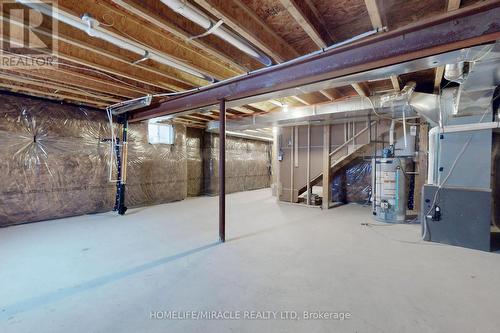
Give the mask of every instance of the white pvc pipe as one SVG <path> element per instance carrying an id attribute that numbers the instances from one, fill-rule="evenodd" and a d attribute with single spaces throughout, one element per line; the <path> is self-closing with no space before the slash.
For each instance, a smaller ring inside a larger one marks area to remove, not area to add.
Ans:
<path id="1" fill-rule="evenodd" d="M 215 23 L 201 11 L 199 9 L 184 1 L 176 0 L 162 0 L 160 1 L 174 11 L 207 30 L 211 28 Z M 220 27 L 210 32 L 213 34 L 228 42 L 242 51 L 255 58 L 260 62 L 267 66 L 271 66 L 272 62 L 270 58 L 254 49 L 250 44 L 240 38 L 224 27 Z"/>
<path id="2" fill-rule="evenodd" d="M 394 134 L 395 124 L 395 120 L 393 119 L 392 118 L 390 128 L 389 141 L 389 145 L 392 146 L 394 145 Z"/>
<path id="3" fill-rule="evenodd" d="M 69 14 L 61 10 L 52 8 L 47 6 L 42 3 L 35 0 L 16 0 L 16 1 L 36 10 L 45 15 L 52 17 L 57 20 L 85 32 L 91 36 L 95 37 L 142 56 L 148 53 L 148 58 L 168 66 L 170 66 L 210 82 L 214 82 L 213 78 L 181 63 L 169 59 L 165 56 L 156 53 L 152 50 L 148 49 L 147 50 L 139 44 L 134 42 L 125 40 L 118 35 L 89 26 L 80 20 L 76 20 Z"/>
<path id="4" fill-rule="evenodd" d="M 404 143 L 404 147 L 407 148 L 407 138 L 406 121 L 406 117 L 405 113 L 406 113 L 405 109 L 406 105 L 404 105 L 403 108 L 403 116 L 402 114 L 403 122 L 403 129 Z"/>
<path id="5" fill-rule="evenodd" d="M 437 154 L 436 150 L 437 144 L 437 137 L 439 133 L 439 127 L 434 127 L 429 131 L 428 135 L 429 139 L 428 140 L 429 147 L 428 148 L 428 167 L 427 184 L 435 185 L 435 172 L 436 168 L 435 164 L 437 160 L 436 156 Z"/>

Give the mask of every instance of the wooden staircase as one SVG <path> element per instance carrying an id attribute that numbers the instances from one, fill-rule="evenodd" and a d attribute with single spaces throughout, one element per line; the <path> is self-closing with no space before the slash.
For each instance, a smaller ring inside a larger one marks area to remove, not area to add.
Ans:
<path id="1" fill-rule="evenodd" d="M 367 126 L 341 145 L 335 149 L 329 154 L 331 171 L 329 172 L 332 176 L 342 168 L 357 158 L 362 156 L 371 155 L 376 145 L 383 136 L 389 132 L 391 121 L 381 120 L 379 121 L 373 121 Z M 318 184 L 323 179 L 323 172 L 310 179 L 310 187 Z M 307 191 L 307 182 L 301 187 L 299 187 L 298 195 L 300 195 Z M 360 143 L 359 141 L 366 132 L 368 139 Z M 369 137 L 371 133 L 372 138 Z"/>

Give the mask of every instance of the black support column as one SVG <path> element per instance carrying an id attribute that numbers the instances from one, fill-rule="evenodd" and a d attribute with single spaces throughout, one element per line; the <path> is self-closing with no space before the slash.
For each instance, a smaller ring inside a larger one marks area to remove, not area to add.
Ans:
<path id="1" fill-rule="evenodd" d="M 219 238 L 220 242 L 225 242 L 225 167 L 226 127 L 226 109 L 225 100 L 220 100 L 219 127 Z"/>

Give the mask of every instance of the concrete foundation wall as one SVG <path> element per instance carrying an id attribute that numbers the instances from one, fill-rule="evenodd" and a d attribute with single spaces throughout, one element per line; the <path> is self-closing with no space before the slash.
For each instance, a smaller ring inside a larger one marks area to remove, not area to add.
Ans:
<path id="1" fill-rule="evenodd" d="M 267 142 L 246 139 L 228 136 L 226 139 L 226 193 L 244 191 L 270 187 L 271 175 L 271 144 Z M 205 193 L 209 195 L 214 195 L 218 194 L 219 139 L 218 134 L 210 133 L 206 132 L 204 138 L 203 154 L 204 160 L 204 173 Z"/>
<path id="2" fill-rule="evenodd" d="M 54 102 L 46 100 L 9 94 L 0 94 L 0 226 L 31 222 L 64 217 L 110 211 L 114 205 L 116 190 L 115 183 L 109 182 L 109 167 L 110 143 L 105 141 L 111 137 L 108 121 L 103 111 Z M 217 177 L 213 178 L 217 163 L 211 173 L 207 173 L 208 179 L 204 179 L 205 164 L 217 161 L 218 140 L 209 140 L 208 146 L 203 145 L 204 136 L 213 137 L 202 130 L 188 129 L 182 125 L 175 125 L 175 143 L 171 145 L 152 145 L 147 142 L 148 127 L 146 122 L 129 124 L 126 199 L 127 207 L 143 206 L 182 200 L 188 196 L 217 193 Z M 269 186 L 269 158 L 267 144 L 245 140 L 228 138 L 228 193 Z"/>
<path id="3" fill-rule="evenodd" d="M 186 145 L 187 149 L 186 153 L 187 161 L 187 194 L 189 197 L 203 195 L 204 193 L 204 187 L 203 156 L 202 152 L 204 133 L 204 129 L 191 128 L 187 128 L 186 137 Z"/>
<path id="4" fill-rule="evenodd" d="M 110 138 L 110 130 L 104 112 L 71 105 L 62 104 L 40 99 L 8 95 L 0 95 L 0 186 L 0 226 L 107 211 L 113 209 L 116 190 L 115 183 L 109 182 L 109 142 L 103 141 Z M 185 136 L 186 130 L 184 126 L 175 126 L 176 136 L 174 145 L 151 145 L 147 143 L 147 123 L 130 124 L 128 139 L 129 149 L 126 205 L 130 207 L 154 204 L 184 199 L 186 195 L 186 155 Z"/>
<path id="5" fill-rule="evenodd" d="M 147 122 L 129 124 L 128 134 L 128 153 L 126 194 L 125 198 L 127 207 L 151 205 L 181 200 L 185 199 L 187 195 L 187 162 L 186 128 L 182 125 L 175 125 L 175 140 L 173 145 L 159 144 L 152 145 L 147 142 L 148 126 Z"/>

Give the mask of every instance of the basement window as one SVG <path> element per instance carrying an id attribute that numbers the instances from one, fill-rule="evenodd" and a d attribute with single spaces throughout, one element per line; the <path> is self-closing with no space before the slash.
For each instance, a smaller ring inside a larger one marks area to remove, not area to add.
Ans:
<path id="1" fill-rule="evenodd" d="M 148 123 L 148 144 L 174 144 L 175 139 L 175 135 L 173 125 L 169 124 L 153 123 Z"/>

